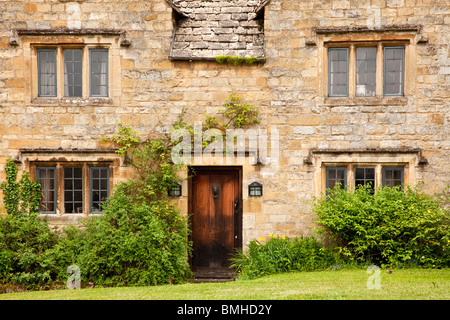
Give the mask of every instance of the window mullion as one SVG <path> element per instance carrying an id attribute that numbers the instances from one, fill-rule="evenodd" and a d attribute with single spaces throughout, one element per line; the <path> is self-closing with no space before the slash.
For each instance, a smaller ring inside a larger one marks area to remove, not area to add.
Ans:
<path id="1" fill-rule="evenodd" d="M 83 196 L 83 213 L 86 214 L 90 212 L 90 182 L 90 175 L 89 168 L 86 162 L 83 165 L 83 191 L 84 189 Z"/>
<path id="2" fill-rule="evenodd" d="M 351 98 L 355 97 L 355 93 L 356 73 L 356 54 L 355 45 L 351 44 L 349 48 L 348 69 L 348 80 L 347 85 L 348 87 L 347 92 L 349 97 Z"/>
<path id="3" fill-rule="evenodd" d="M 376 66 L 377 64 L 376 71 L 376 96 L 380 96 L 379 97 L 383 96 L 383 88 L 384 84 L 383 79 L 383 72 L 384 68 L 383 61 L 383 47 L 381 42 L 380 41 L 377 45 Z"/>
<path id="4" fill-rule="evenodd" d="M 65 202 L 64 195 L 64 169 L 62 165 L 57 163 L 56 168 L 56 180 L 57 198 L 57 202 L 56 206 L 57 210 L 57 214 L 61 215 L 65 213 L 64 206 L 64 200 Z"/>
<path id="5" fill-rule="evenodd" d="M 64 95 L 64 62 L 63 51 L 61 47 L 59 45 L 56 50 L 56 67 L 57 79 L 56 77 L 57 83 L 57 97 L 63 97 Z"/>

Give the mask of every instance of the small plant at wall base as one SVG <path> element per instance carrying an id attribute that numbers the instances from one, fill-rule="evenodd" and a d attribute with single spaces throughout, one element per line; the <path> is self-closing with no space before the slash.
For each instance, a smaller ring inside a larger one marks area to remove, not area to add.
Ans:
<path id="1" fill-rule="evenodd" d="M 231 267 L 233 267 L 238 274 L 238 279 L 252 279 L 272 274 L 295 271 L 306 271 L 323 270 L 335 264 L 339 261 L 339 257 L 330 250 L 322 246 L 322 244 L 312 237 L 303 237 L 291 239 L 284 237 L 279 238 L 274 235 L 265 243 L 255 240 L 251 241 L 248 246 L 247 254 L 241 251 L 237 251 L 233 258 Z"/>
<path id="2" fill-rule="evenodd" d="M 413 188 L 406 185 L 403 190 L 398 187 L 391 188 L 387 187 L 377 189 L 373 196 L 369 187 L 360 188 L 348 191 L 338 187 L 328 190 L 329 194 L 314 201 L 313 210 L 317 215 L 317 222 L 321 227 L 318 232 L 331 236 L 334 240 L 340 253 L 349 258 L 370 261 L 376 265 L 395 267 L 408 265 L 414 265 L 428 267 L 450 267 L 450 212 L 442 206 L 436 198 L 421 192 L 419 184 Z"/>

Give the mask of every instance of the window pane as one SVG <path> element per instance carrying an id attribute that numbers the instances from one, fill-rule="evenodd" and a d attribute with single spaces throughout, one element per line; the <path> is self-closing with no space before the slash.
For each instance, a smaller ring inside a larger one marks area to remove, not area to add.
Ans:
<path id="1" fill-rule="evenodd" d="M 43 49 L 38 51 L 38 92 L 39 96 L 48 97 L 56 97 L 56 50 L 50 49 Z"/>
<path id="2" fill-rule="evenodd" d="M 329 96 L 348 96 L 348 48 L 329 48 Z"/>
<path id="3" fill-rule="evenodd" d="M 404 77 L 404 47 L 384 47 L 384 95 L 403 95 Z"/>
<path id="4" fill-rule="evenodd" d="M 389 168 L 385 167 L 387 168 L 383 168 L 383 185 L 386 186 L 390 187 L 399 186 L 403 186 L 403 169 L 402 167 L 394 168 Z"/>
<path id="5" fill-rule="evenodd" d="M 368 184 L 372 187 L 371 191 L 372 195 L 374 193 L 375 179 L 375 169 L 373 168 L 356 168 L 355 171 L 355 187 L 362 186 Z"/>
<path id="6" fill-rule="evenodd" d="M 91 212 L 103 212 L 101 207 L 103 202 L 108 198 L 109 194 L 109 167 L 91 167 L 90 171 L 91 179 Z"/>
<path id="7" fill-rule="evenodd" d="M 90 52 L 90 80 L 91 96 L 100 96 L 104 97 L 108 96 L 108 51 L 104 49 L 91 49 Z"/>
<path id="8" fill-rule="evenodd" d="M 356 48 L 356 96 L 375 96 L 376 82 L 376 47 L 372 47 L 364 48 Z"/>
<path id="9" fill-rule="evenodd" d="M 64 93 L 66 97 L 81 97 L 82 95 L 82 49 L 76 49 L 74 50 L 64 50 Z"/>
<path id="10" fill-rule="evenodd" d="M 346 186 L 346 176 L 347 172 L 345 167 L 328 167 L 326 173 L 326 180 L 327 178 L 326 185 L 327 190 L 328 188 L 333 189 L 336 185 L 340 184 L 341 188 Z"/>
<path id="11" fill-rule="evenodd" d="M 47 213 L 52 213 L 56 212 L 56 196 L 55 192 L 56 188 L 56 181 L 55 168 L 37 168 L 37 173 L 38 181 L 41 186 L 41 197 L 39 207 L 39 211 Z"/>
<path id="12" fill-rule="evenodd" d="M 65 167 L 64 170 L 64 205 L 65 213 L 82 213 L 83 209 L 83 188 L 82 181 L 83 177 L 82 172 L 82 168 L 76 167 Z"/>

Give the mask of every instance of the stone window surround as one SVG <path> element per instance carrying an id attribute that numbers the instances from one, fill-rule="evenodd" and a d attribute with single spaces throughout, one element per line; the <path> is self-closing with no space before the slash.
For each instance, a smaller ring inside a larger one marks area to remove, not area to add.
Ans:
<path id="1" fill-rule="evenodd" d="M 71 221 L 75 222 L 91 215 L 90 208 L 91 203 L 90 194 L 90 168 L 95 167 L 109 167 L 109 194 L 112 194 L 112 190 L 116 180 L 119 179 L 119 168 L 122 164 L 121 158 L 115 153 L 117 149 L 22 149 L 14 160 L 23 164 L 23 169 L 29 171 L 31 180 L 36 179 L 38 167 L 56 167 L 56 182 L 57 194 L 56 213 L 44 213 L 40 215 L 46 217 L 54 224 L 65 223 L 62 221 Z M 62 196 L 64 192 L 63 183 L 63 171 L 64 167 L 83 167 L 83 213 L 63 213 L 64 202 Z"/>
<path id="2" fill-rule="evenodd" d="M 423 158 L 420 149 L 390 149 L 368 150 L 340 150 L 325 149 L 321 150 L 310 150 L 309 156 L 304 159 L 304 164 L 313 166 L 314 182 L 314 194 L 317 198 L 326 190 L 326 167 L 346 167 L 347 171 L 347 186 L 354 186 L 355 182 L 355 168 L 360 167 L 368 167 L 375 168 L 375 188 L 382 186 L 382 173 L 383 167 L 404 167 L 404 175 L 403 184 L 414 185 L 419 181 L 418 177 L 418 173 L 421 169 L 421 167 L 427 164 L 427 160 Z"/>
<path id="3" fill-rule="evenodd" d="M 422 27 L 417 25 L 398 26 L 394 25 L 392 26 L 387 26 L 377 29 L 373 29 L 366 27 L 345 27 L 313 28 L 313 37 L 307 40 L 307 45 L 312 46 L 317 45 L 319 52 L 318 75 L 319 73 L 319 95 L 323 97 L 325 105 L 408 105 L 408 96 L 414 95 L 415 89 L 415 85 L 416 67 L 415 63 L 416 59 L 416 45 L 427 42 L 427 36 L 421 33 Z M 377 47 L 376 95 L 373 97 L 357 97 L 355 93 L 356 55 L 356 47 L 373 46 Z M 404 87 L 403 96 L 383 96 L 383 48 L 387 46 L 404 46 L 405 50 L 404 63 Z M 333 47 L 345 47 L 349 48 L 349 88 L 348 97 L 328 97 L 328 49 Z"/>
<path id="4" fill-rule="evenodd" d="M 120 51 L 121 47 L 128 47 L 128 42 L 124 37 L 124 33 L 117 30 L 21 30 L 15 30 L 16 35 L 22 45 L 24 61 L 26 67 L 24 71 L 24 76 L 26 80 L 25 95 L 25 103 L 32 104 L 46 105 L 63 104 L 87 104 L 91 103 L 100 104 L 119 104 L 121 93 L 121 58 Z M 83 50 L 83 97 L 64 97 L 64 74 L 63 51 L 66 48 Z M 57 97 L 38 97 L 38 68 L 37 53 L 38 49 L 47 49 L 49 48 L 57 50 Z M 108 49 L 108 67 L 109 71 L 108 78 L 108 97 L 90 97 L 89 82 L 89 49 Z"/>

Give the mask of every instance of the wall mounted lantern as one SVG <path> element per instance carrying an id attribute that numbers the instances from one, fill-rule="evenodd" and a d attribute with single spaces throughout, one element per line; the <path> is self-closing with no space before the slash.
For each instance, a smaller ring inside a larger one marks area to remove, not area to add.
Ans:
<path id="1" fill-rule="evenodd" d="M 175 197 L 183 195 L 182 194 L 182 185 L 178 183 L 175 183 L 172 187 L 168 189 L 168 195 L 171 196 Z"/>
<path id="2" fill-rule="evenodd" d="M 263 194 L 263 189 L 262 184 L 261 184 L 257 182 L 252 182 L 248 187 L 248 195 L 251 196 L 262 196 Z"/>

